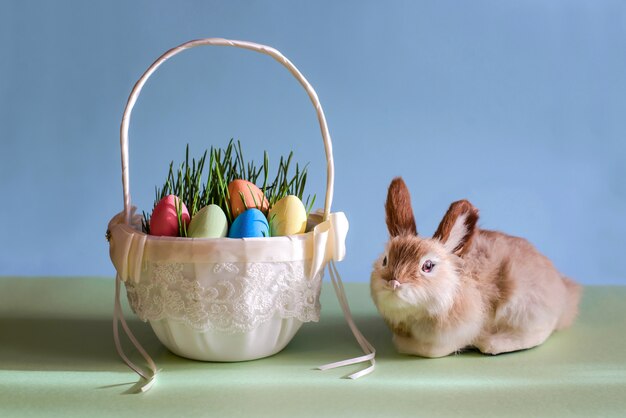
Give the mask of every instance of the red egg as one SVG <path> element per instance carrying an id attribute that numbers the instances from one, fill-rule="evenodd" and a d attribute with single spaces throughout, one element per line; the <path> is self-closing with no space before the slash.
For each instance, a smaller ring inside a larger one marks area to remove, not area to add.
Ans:
<path id="1" fill-rule="evenodd" d="M 179 203 L 179 198 L 174 195 L 168 195 L 159 201 L 153 211 L 150 220 L 150 234 L 157 236 L 179 236 L 179 228 L 177 212 L 176 208 Z M 181 214 L 182 221 L 186 224 L 190 223 L 190 216 L 188 210 L 183 202 L 180 201 L 182 216 Z"/>
<path id="2" fill-rule="evenodd" d="M 260 189 L 254 184 L 246 180 L 240 179 L 232 181 L 228 186 L 230 198 L 230 206 L 233 219 L 243 212 L 247 209 L 255 208 L 260 210 L 264 213 L 267 213 L 269 206 L 269 202 Z"/>

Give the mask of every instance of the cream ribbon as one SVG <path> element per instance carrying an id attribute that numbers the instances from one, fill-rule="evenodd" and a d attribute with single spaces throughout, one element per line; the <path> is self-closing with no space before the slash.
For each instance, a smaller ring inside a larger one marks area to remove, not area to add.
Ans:
<path id="1" fill-rule="evenodd" d="M 354 322 L 349 306 L 341 277 L 334 262 L 343 260 L 345 256 L 345 241 L 349 227 L 347 219 L 343 212 L 330 214 L 327 220 L 316 226 L 313 231 L 315 235 L 315 249 L 311 269 L 311 278 L 328 264 L 328 272 L 346 321 L 359 345 L 366 355 L 329 364 L 318 367 L 319 370 L 326 370 L 364 362 L 370 362 L 370 366 L 365 369 L 345 377 L 352 379 L 356 379 L 375 371 L 375 349 L 362 334 Z"/>
<path id="2" fill-rule="evenodd" d="M 121 279 L 119 275 L 116 276 L 114 313 L 113 324 L 113 330 L 114 340 L 117 352 L 124 362 L 145 381 L 138 389 L 139 392 L 146 392 L 152 387 L 155 382 L 158 371 L 155 363 L 136 338 L 126 323 L 121 306 L 120 299 L 120 287 Z M 118 321 L 122 324 L 122 328 L 129 339 L 146 361 L 148 365 L 149 370 L 145 371 L 131 361 L 125 354 L 120 342 L 118 326 Z"/>
<path id="3" fill-rule="evenodd" d="M 367 340 L 360 331 L 354 322 L 349 306 L 342 281 L 339 273 L 336 268 L 334 261 L 330 260 L 328 271 L 339 302 L 343 311 L 344 317 L 350 328 L 355 338 L 365 354 L 365 355 L 328 364 L 320 366 L 316 368 L 323 371 L 326 370 L 364 362 L 370 362 L 370 366 L 358 372 L 345 376 L 350 379 L 357 379 L 374 371 L 375 367 L 375 356 L 376 352 L 374 348 Z"/>

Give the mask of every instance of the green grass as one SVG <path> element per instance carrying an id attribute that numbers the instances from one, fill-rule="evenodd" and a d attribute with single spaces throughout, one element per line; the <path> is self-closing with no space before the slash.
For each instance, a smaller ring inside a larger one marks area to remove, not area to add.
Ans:
<path id="1" fill-rule="evenodd" d="M 315 195 L 309 195 L 303 200 L 306 185 L 308 164 L 302 167 L 295 162 L 295 173 L 293 169 L 293 151 L 287 156 L 281 156 L 275 176 L 270 180 L 270 166 L 268 153 L 264 150 L 263 163 L 258 167 L 254 161 L 245 161 L 240 141 L 230 140 L 225 149 L 212 147 L 204 152 L 198 160 L 193 157 L 190 161 L 189 145 L 186 146 L 184 162 L 175 169 L 173 160 L 170 164 L 167 177 L 162 187 L 155 187 L 155 197 L 153 209 L 160 200 L 171 194 L 178 196 L 188 209 L 191 219 L 201 208 L 214 203 L 224 210 L 230 226 L 233 220 L 229 204 L 230 200 L 228 185 L 233 180 L 244 179 L 258 186 L 269 201 L 270 208 L 278 201 L 288 195 L 296 195 L 304 204 L 308 215 L 315 202 Z M 186 225 L 181 218 L 182 205 L 178 205 L 177 210 L 179 221 L 179 236 L 187 237 Z M 149 214 L 144 211 L 142 221 L 143 232 L 150 234 L 149 224 L 152 210 Z M 254 204 L 257 208 L 264 202 L 258 202 Z M 262 180 L 260 186 L 258 180 Z"/>

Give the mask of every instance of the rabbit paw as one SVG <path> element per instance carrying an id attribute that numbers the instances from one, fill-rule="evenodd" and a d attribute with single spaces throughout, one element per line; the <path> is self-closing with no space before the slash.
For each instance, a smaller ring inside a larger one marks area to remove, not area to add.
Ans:
<path id="1" fill-rule="evenodd" d="M 495 355 L 499 354 L 527 349 L 540 345 L 550 336 L 553 328 L 547 327 L 545 328 L 532 331 L 527 331 L 520 333 L 498 333 L 490 335 L 484 337 L 475 345 L 482 353 Z"/>
<path id="2" fill-rule="evenodd" d="M 476 344 L 476 348 L 484 354 L 488 354 L 495 355 L 520 349 L 513 339 L 506 335 L 502 335 L 496 334 L 488 337 Z"/>
<path id="3" fill-rule="evenodd" d="M 394 334 L 393 338 L 393 342 L 398 352 L 402 354 L 415 355 L 430 358 L 438 358 L 447 356 L 457 351 L 456 348 L 445 347 L 421 342 L 409 337 Z"/>

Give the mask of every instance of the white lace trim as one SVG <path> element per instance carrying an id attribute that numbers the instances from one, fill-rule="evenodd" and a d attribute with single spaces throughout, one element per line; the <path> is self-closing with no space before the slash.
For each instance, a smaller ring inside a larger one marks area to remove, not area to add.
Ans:
<path id="1" fill-rule="evenodd" d="M 137 283 L 126 282 L 127 294 L 132 310 L 144 321 L 155 321 L 166 319 L 181 321 L 198 331 L 216 330 L 227 333 L 237 333 L 251 331 L 277 314 L 282 318 L 295 318 L 303 322 L 319 321 L 320 311 L 319 297 L 321 286 L 322 272 L 311 279 L 306 278 L 304 261 L 255 263 L 149 263 Z"/>

